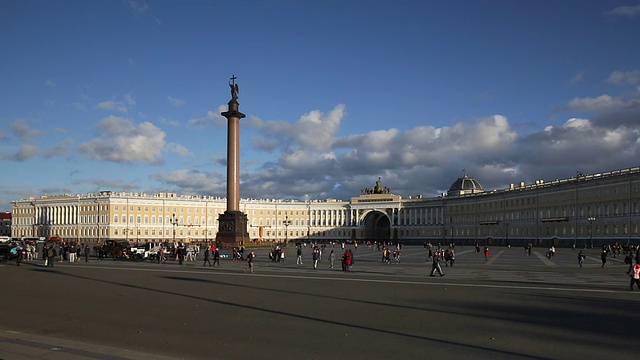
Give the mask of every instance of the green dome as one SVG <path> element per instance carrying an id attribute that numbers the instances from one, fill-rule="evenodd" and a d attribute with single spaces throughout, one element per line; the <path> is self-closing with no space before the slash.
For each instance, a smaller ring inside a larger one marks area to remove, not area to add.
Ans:
<path id="1" fill-rule="evenodd" d="M 484 190 L 480 183 L 476 180 L 469 177 L 466 174 L 462 177 L 457 179 L 451 186 L 447 193 L 447 195 L 451 196 L 456 195 L 462 195 L 479 193 L 484 192 Z"/>

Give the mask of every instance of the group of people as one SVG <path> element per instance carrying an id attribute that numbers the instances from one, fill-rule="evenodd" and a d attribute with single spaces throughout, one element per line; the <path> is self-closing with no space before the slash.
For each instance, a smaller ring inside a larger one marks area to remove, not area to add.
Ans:
<path id="1" fill-rule="evenodd" d="M 317 269 L 319 264 L 322 260 L 322 256 L 326 249 L 326 245 L 319 246 L 315 245 L 312 249 L 312 266 L 314 270 Z M 353 263 L 353 254 L 350 249 L 346 249 L 341 258 L 342 264 L 342 271 L 348 271 Z M 298 245 L 296 251 L 296 265 L 303 265 L 303 249 L 301 245 Z M 335 265 L 336 257 L 334 250 L 331 250 L 328 256 L 329 263 L 329 267 L 333 269 Z"/>
<path id="2" fill-rule="evenodd" d="M 395 263 L 399 263 L 400 259 L 400 250 L 396 249 L 394 249 L 393 254 L 393 261 L 391 258 L 392 251 L 388 248 L 384 247 L 381 252 L 382 256 L 382 262 L 388 263 L 388 264 L 393 262 Z"/>
<path id="3" fill-rule="evenodd" d="M 67 261 L 72 263 L 80 260 L 83 254 L 85 261 L 88 261 L 89 255 L 91 250 L 89 245 L 77 245 L 74 243 L 66 243 L 62 242 L 58 243 L 52 242 L 45 242 L 42 247 L 41 254 L 41 258 L 44 262 L 44 265 L 48 267 L 53 267 L 55 262 L 62 262 Z M 35 244 L 27 243 L 20 243 L 15 248 L 15 255 L 16 265 L 20 266 L 25 261 L 32 261 L 36 259 L 37 248 Z"/>
<path id="4" fill-rule="evenodd" d="M 635 284 L 640 291 L 640 247 L 638 244 L 627 249 L 627 253 L 624 260 L 625 264 L 629 265 L 628 270 L 625 272 L 631 277 L 630 284 L 630 289 L 632 292 Z"/>
<path id="5" fill-rule="evenodd" d="M 220 266 L 220 252 L 218 247 L 215 244 L 208 247 L 205 249 L 203 266 L 206 266 L 208 263 L 210 267 L 216 265 Z M 213 258 L 213 265 L 211 262 L 210 258 Z"/>

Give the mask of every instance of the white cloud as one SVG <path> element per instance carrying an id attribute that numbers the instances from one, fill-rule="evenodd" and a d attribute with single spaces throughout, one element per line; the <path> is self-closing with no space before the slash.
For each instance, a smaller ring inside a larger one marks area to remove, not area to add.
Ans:
<path id="1" fill-rule="evenodd" d="M 575 174 L 576 169 L 587 172 L 636 165 L 640 150 L 640 124 L 636 122 L 600 125 L 588 118 L 571 118 L 559 126 L 549 125 L 546 129 L 525 135 L 518 135 L 505 115 L 494 115 L 441 127 L 423 125 L 403 131 L 394 128 L 377 130 L 341 137 L 340 126 L 346 112 L 343 104 L 325 113 L 317 109 L 303 115 L 295 122 L 263 120 L 252 116 L 244 122 L 258 134 L 251 141 L 252 146 L 271 152 L 268 161 L 245 168 L 242 172 L 242 196 L 260 198 L 290 198 L 303 199 L 332 198 L 347 199 L 358 194 L 363 187 L 372 186 L 379 175 L 392 192 L 406 196 L 421 194 L 431 196 L 446 191 L 456 178 L 462 175 L 461 169 L 466 168 L 469 175 L 475 177 L 488 189 L 507 187 L 509 182 L 532 181 L 549 176 L 555 178 L 564 173 L 567 177 Z M 225 194 L 225 175 L 217 173 L 208 173 L 190 169 L 155 175 L 155 179 L 184 193 Z M 621 100 L 606 96 L 594 99 L 588 98 L 576 100 L 572 106 L 593 109 L 609 109 L 620 104 Z M 224 169 L 224 161 L 216 165 Z M 243 159 L 243 163 L 255 159 Z"/>
<path id="2" fill-rule="evenodd" d="M 594 98 L 587 97 L 583 98 L 575 98 L 570 101 L 566 106 L 567 110 L 574 111 L 595 111 L 599 112 L 619 108 L 625 105 L 622 99 L 612 97 L 608 95 L 601 95 L 601 96 Z"/>
<path id="3" fill-rule="evenodd" d="M 111 110 L 115 110 L 123 113 L 127 113 L 128 109 L 120 103 L 118 103 L 114 101 L 104 101 L 102 102 L 98 102 L 97 107 L 101 109 Z"/>
<path id="4" fill-rule="evenodd" d="M 575 75 L 570 81 L 571 84 L 576 84 L 582 82 L 584 79 L 584 75 L 583 73 L 579 73 Z"/>
<path id="5" fill-rule="evenodd" d="M 129 8 L 135 13 L 139 14 L 144 13 L 150 8 L 148 4 L 143 0 L 142 1 L 138 0 L 129 0 L 127 4 L 128 4 Z"/>
<path id="6" fill-rule="evenodd" d="M 134 97 L 130 94 L 125 94 L 124 96 L 124 100 L 126 104 L 130 107 L 132 107 L 136 105 L 136 102 Z"/>
<path id="7" fill-rule="evenodd" d="M 220 113 L 227 111 L 228 107 L 225 105 L 220 105 L 217 109 L 217 111 L 208 111 L 206 116 L 199 118 L 188 120 L 187 123 L 188 126 L 199 127 L 216 127 L 221 126 L 226 124 L 226 119 Z"/>
<path id="8" fill-rule="evenodd" d="M 32 128 L 28 125 L 26 121 L 22 120 L 15 120 L 10 126 L 15 136 L 22 142 L 28 142 L 32 141 L 32 138 L 41 134 L 41 131 Z"/>
<path id="9" fill-rule="evenodd" d="M 67 139 L 60 142 L 53 147 L 44 151 L 43 157 L 48 158 L 56 156 L 66 156 L 68 153 L 68 147 L 73 144 L 73 140 L 69 139 Z"/>
<path id="10" fill-rule="evenodd" d="M 619 71 L 614 71 L 609 77 L 606 81 L 607 83 L 615 85 L 634 85 L 640 82 L 640 70 L 634 70 L 629 72 Z"/>
<path id="11" fill-rule="evenodd" d="M 640 16 L 640 5 L 635 5 L 631 6 L 623 6 L 617 7 L 607 12 L 608 15 L 615 16 L 619 16 L 623 17 L 632 18 L 638 16 Z"/>
<path id="12" fill-rule="evenodd" d="M 151 164 L 158 164 L 163 162 L 163 157 L 166 152 L 174 152 L 180 155 L 189 155 L 188 150 L 181 146 L 165 142 L 165 132 L 148 121 L 136 125 L 129 119 L 113 116 L 109 116 L 101 121 L 97 127 L 97 137 L 90 141 L 79 145 L 78 150 L 90 158 L 121 163 L 140 162 Z"/>
<path id="13" fill-rule="evenodd" d="M 345 115 L 345 106 L 341 104 L 325 114 L 318 110 L 314 110 L 301 116 L 294 124 L 286 121 L 277 121 L 271 120 L 267 121 L 254 117 L 249 119 L 246 123 L 246 126 L 258 129 L 266 136 L 261 143 L 264 149 L 273 145 L 283 148 L 296 147 L 309 148 L 315 150 L 323 150 L 330 149 L 337 133 L 338 133 L 341 122 Z"/>
<path id="14" fill-rule="evenodd" d="M 181 169 L 173 171 L 157 173 L 152 176 L 152 178 L 164 184 L 174 187 L 179 188 L 181 194 L 224 194 L 226 191 L 226 174 L 219 172 L 203 172 L 192 169 Z M 166 191 L 166 185 L 163 189 Z"/>
<path id="15" fill-rule="evenodd" d="M 168 99 L 170 103 L 174 106 L 178 107 L 183 105 L 186 104 L 186 101 L 181 99 L 174 98 L 170 96 L 167 96 Z"/>
<path id="16" fill-rule="evenodd" d="M 16 153 L 0 153 L 0 159 L 11 161 L 15 161 L 20 162 L 25 161 L 37 155 L 39 150 L 38 145 L 28 144 L 22 144 L 19 149 Z"/>

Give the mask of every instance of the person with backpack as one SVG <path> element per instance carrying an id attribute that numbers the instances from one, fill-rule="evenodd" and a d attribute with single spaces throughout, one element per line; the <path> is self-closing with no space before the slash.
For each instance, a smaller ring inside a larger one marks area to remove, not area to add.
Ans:
<path id="1" fill-rule="evenodd" d="M 57 252 L 54 246 L 52 245 L 48 248 L 47 255 L 47 259 L 48 267 L 53 267 L 57 254 Z"/>

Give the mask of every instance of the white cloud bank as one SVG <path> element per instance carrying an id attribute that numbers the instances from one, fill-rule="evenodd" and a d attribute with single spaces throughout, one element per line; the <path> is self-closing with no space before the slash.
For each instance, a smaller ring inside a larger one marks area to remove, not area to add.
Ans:
<path id="1" fill-rule="evenodd" d="M 166 133 L 151 123 L 147 122 L 136 124 L 125 118 L 114 116 L 109 116 L 101 121 L 97 126 L 96 136 L 93 140 L 78 145 L 78 151 L 92 159 L 124 163 L 139 162 L 151 164 L 159 164 L 163 162 L 165 153 L 170 152 L 176 153 L 182 156 L 190 156 L 191 154 L 184 146 L 165 142 Z"/>

